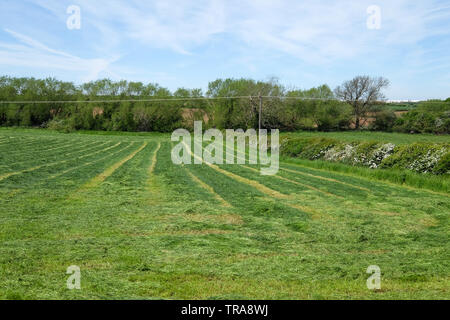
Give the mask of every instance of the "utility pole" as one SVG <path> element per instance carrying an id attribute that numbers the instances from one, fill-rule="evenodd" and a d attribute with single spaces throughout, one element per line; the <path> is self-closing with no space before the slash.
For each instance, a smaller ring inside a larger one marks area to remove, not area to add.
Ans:
<path id="1" fill-rule="evenodd" d="M 262 117 L 262 107 L 263 99 L 260 91 L 259 96 L 259 129 L 258 133 L 259 135 L 261 131 L 261 127 L 262 121 L 261 122 Z"/>

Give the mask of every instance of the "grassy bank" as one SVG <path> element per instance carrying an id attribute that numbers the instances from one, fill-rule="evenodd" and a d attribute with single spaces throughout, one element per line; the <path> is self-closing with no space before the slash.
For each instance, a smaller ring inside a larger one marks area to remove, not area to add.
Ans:
<path id="1" fill-rule="evenodd" d="M 393 143 L 398 145 L 405 144 L 410 144 L 416 142 L 443 143 L 450 143 L 450 135 L 417 134 L 393 133 L 382 132 L 362 131 L 326 132 L 299 131 L 301 132 L 285 133 L 281 133 L 280 138 L 309 138 L 320 137 L 337 139 L 338 140 L 351 142 L 356 141 L 374 141 L 388 143 Z"/>
<path id="2" fill-rule="evenodd" d="M 369 179 L 378 180 L 415 188 L 424 189 L 450 194 L 450 176 L 448 175 L 437 176 L 437 175 L 415 173 L 408 170 L 382 169 L 373 169 L 362 167 L 357 167 L 340 163 L 317 160 L 310 160 L 288 157 L 283 157 L 282 160 L 284 162 L 327 171 L 331 171 L 357 177 L 363 177 Z"/>

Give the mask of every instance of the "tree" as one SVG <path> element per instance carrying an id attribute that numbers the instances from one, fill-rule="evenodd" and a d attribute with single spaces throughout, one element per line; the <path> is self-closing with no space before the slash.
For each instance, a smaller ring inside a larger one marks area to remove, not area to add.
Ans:
<path id="1" fill-rule="evenodd" d="M 299 97 L 309 99 L 333 99 L 334 97 L 333 91 L 330 89 L 328 85 L 325 84 L 323 85 L 306 90 L 296 90 L 288 91 L 287 94 L 288 97 Z"/>
<path id="2" fill-rule="evenodd" d="M 355 119 L 355 128 L 358 129 L 367 122 L 367 115 L 371 108 L 377 101 L 381 101 L 385 99 L 385 95 L 381 91 L 389 86 L 389 80 L 382 77 L 357 76 L 351 80 L 345 82 L 340 86 L 335 89 L 335 94 L 337 98 L 346 102 L 352 106 Z"/>
<path id="3" fill-rule="evenodd" d="M 262 128 L 279 128 L 279 121 L 280 115 L 285 115 L 280 97 L 285 95 L 285 90 L 276 78 L 271 78 L 266 81 L 257 81 L 250 79 L 219 79 L 209 83 L 207 94 L 208 97 L 229 97 L 229 99 L 224 99 L 212 101 L 216 120 L 215 126 L 222 128 L 241 128 L 245 129 L 250 128 L 258 128 L 259 123 L 259 95 L 265 97 L 262 107 Z"/>

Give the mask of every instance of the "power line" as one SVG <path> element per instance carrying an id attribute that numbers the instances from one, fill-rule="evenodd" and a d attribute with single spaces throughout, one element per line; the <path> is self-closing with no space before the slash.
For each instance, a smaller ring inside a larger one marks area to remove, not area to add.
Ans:
<path id="1" fill-rule="evenodd" d="M 187 101 L 192 100 L 190 101 L 208 100 L 231 99 L 244 99 L 242 98 L 250 99 L 250 96 L 237 96 L 233 97 L 192 97 L 170 98 L 166 98 L 144 99 L 122 99 L 100 100 L 74 100 L 52 101 L 53 100 L 47 101 L 0 101 L 0 104 L 24 104 L 28 103 L 43 104 L 54 103 L 52 104 L 75 103 L 107 103 L 130 102 L 150 102 L 173 101 Z"/>
<path id="2" fill-rule="evenodd" d="M 121 99 L 99 100 L 61 100 L 57 101 L 53 100 L 11 101 L 0 101 L 0 104 L 69 104 L 92 103 L 110 103 L 133 102 L 133 103 L 142 102 L 189 101 L 199 101 L 204 100 L 209 101 L 213 100 L 240 99 L 249 99 L 249 100 L 257 98 L 269 99 L 290 100 L 319 101 L 338 101 L 343 102 L 343 100 L 333 98 L 286 96 L 226 96 L 224 97 L 187 97 L 165 98 L 137 99 Z M 433 103 L 445 103 L 445 101 L 409 101 L 398 101 L 392 102 L 380 101 L 376 101 L 373 103 L 390 103 L 397 104 L 406 103 L 415 104 L 420 102 Z"/>
<path id="3" fill-rule="evenodd" d="M 100 100 L 62 100 L 58 101 L 52 100 L 46 100 L 18 101 L 0 101 L 0 104 L 47 104 L 51 103 L 55 104 L 72 103 L 106 103 L 129 102 L 150 102 L 173 101 L 189 101 L 212 100 L 239 99 L 251 99 L 255 98 L 274 99 L 278 99 L 282 100 L 285 99 L 308 100 L 338 101 L 337 99 L 329 98 L 298 97 L 278 96 L 227 96 L 223 97 L 189 97 L 169 98 L 135 99 L 122 99 Z"/>

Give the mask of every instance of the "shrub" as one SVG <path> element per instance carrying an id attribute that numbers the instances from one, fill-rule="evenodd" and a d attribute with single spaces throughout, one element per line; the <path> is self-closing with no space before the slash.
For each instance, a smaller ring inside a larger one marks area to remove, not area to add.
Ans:
<path id="1" fill-rule="evenodd" d="M 409 145 L 396 146 L 391 143 L 363 142 L 341 142 L 332 139 L 318 138 L 304 138 L 302 139 L 287 139 L 282 142 L 281 147 L 281 154 L 286 156 L 295 157 L 311 160 L 322 160 L 345 163 L 353 165 L 362 165 L 373 169 L 378 168 L 391 168 L 406 169 L 421 173 L 446 174 L 449 170 L 450 155 L 449 157 L 450 148 L 448 144 L 436 144 L 416 143 Z"/>
<path id="2" fill-rule="evenodd" d="M 54 130 L 67 133 L 71 132 L 75 130 L 72 126 L 72 124 L 66 119 L 62 119 L 54 118 L 46 123 L 46 128 L 51 129 L 49 130 Z"/>
<path id="3" fill-rule="evenodd" d="M 394 130 L 399 132 L 414 133 L 425 133 L 448 134 L 450 133 L 450 103 L 440 103 L 436 102 L 434 103 L 427 103 L 421 104 L 417 109 L 407 113 L 397 120 L 394 126 Z"/>
<path id="4" fill-rule="evenodd" d="M 325 138 L 298 138 L 296 139 L 287 139 L 282 142 L 281 146 L 282 154 L 295 157 L 299 157 L 312 160 L 318 159 L 322 157 L 329 149 L 335 146 L 338 142 L 337 140 Z"/>
<path id="5" fill-rule="evenodd" d="M 450 152 L 447 152 L 438 162 L 434 168 L 433 169 L 433 173 L 438 174 L 450 174 Z"/>
<path id="6" fill-rule="evenodd" d="M 121 104 L 118 110 L 112 114 L 111 121 L 112 130 L 117 131 L 136 131 L 136 122 L 134 121 L 134 117 L 132 111 L 132 105 L 128 102 Z"/>
<path id="7" fill-rule="evenodd" d="M 392 110 L 383 110 L 383 111 L 376 113 L 374 122 L 370 124 L 369 128 L 370 130 L 379 131 L 384 131 L 388 132 L 392 131 L 392 129 L 395 123 L 397 118 L 395 114 Z"/>
<path id="8" fill-rule="evenodd" d="M 328 131 L 345 130 L 349 128 L 351 123 L 352 118 L 351 113 L 352 111 L 350 106 L 346 104 L 340 102 L 334 101 L 317 101 L 316 104 L 312 115 L 311 115 L 319 131 Z"/>
<path id="9" fill-rule="evenodd" d="M 435 167 L 444 155 L 449 152 L 449 147 L 445 145 L 420 143 L 415 143 L 410 145 L 397 146 L 392 156 L 383 160 L 381 166 L 385 168 L 389 167 L 396 168 L 405 168 L 422 173 L 433 172 Z"/>

